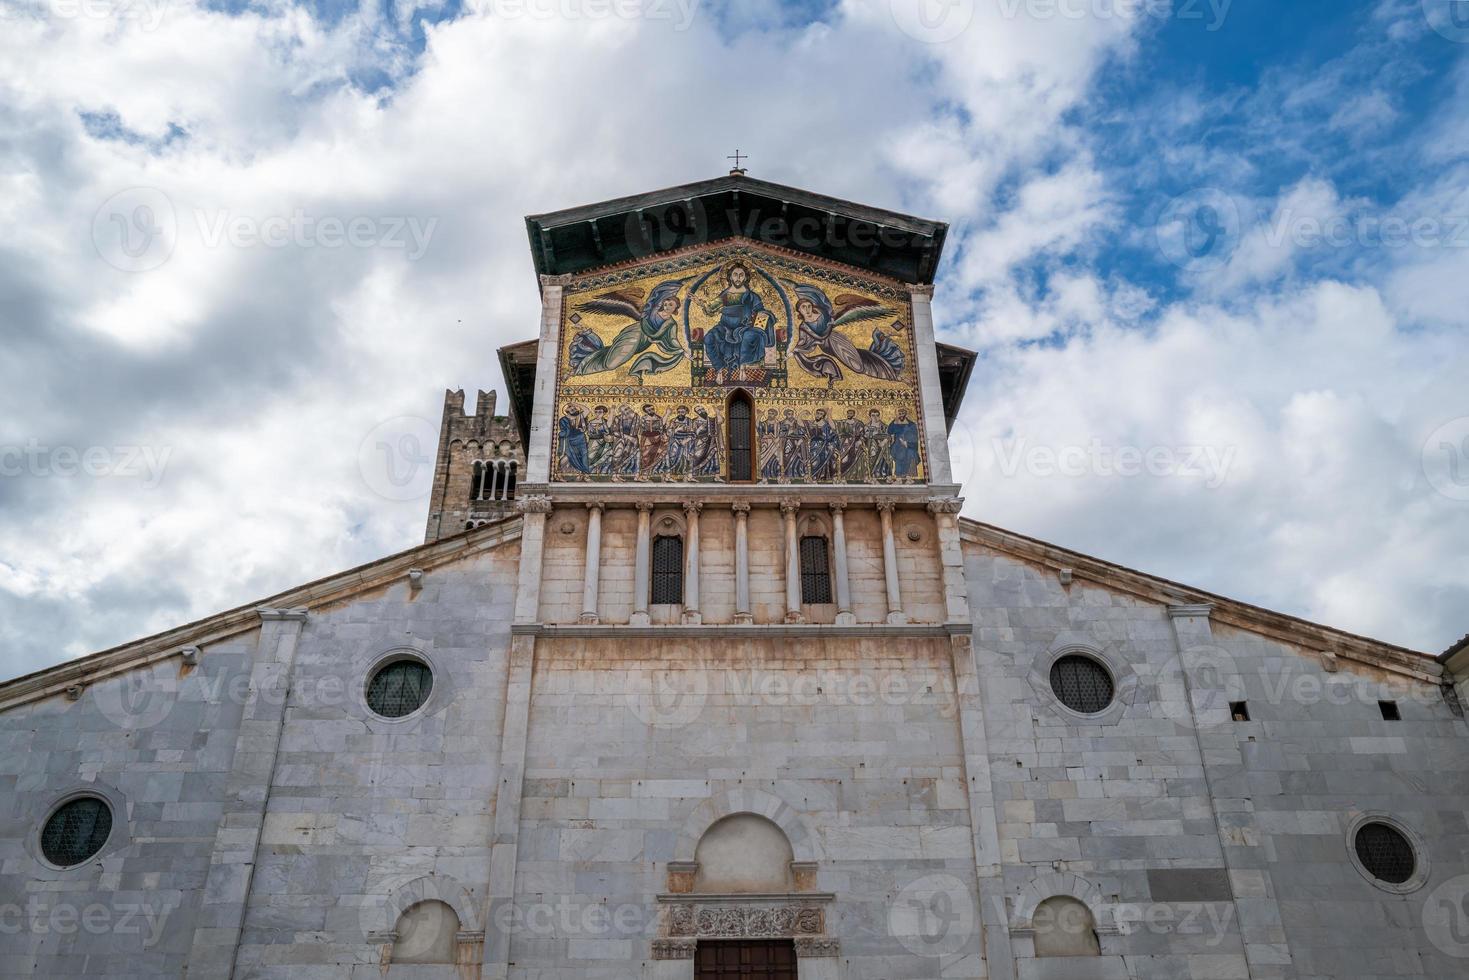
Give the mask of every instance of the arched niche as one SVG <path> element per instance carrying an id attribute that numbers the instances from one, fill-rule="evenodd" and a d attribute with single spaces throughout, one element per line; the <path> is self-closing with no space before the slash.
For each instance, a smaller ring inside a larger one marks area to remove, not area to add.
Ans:
<path id="1" fill-rule="evenodd" d="M 1040 902 L 1031 916 L 1035 957 L 1099 957 L 1101 953 L 1095 919 L 1089 907 L 1082 901 L 1069 895 L 1054 895 Z"/>
<path id="2" fill-rule="evenodd" d="M 695 850 L 695 871 L 693 889 L 694 893 L 717 894 L 787 893 L 795 889 L 792 867 L 794 856 L 790 841 L 780 827 L 768 818 L 754 813 L 745 812 L 729 815 L 715 822 L 702 836 Z"/>
<path id="3" fill-rule="evenodd" d="M 459 916 L 447 902 L 431 899 L 414 904 L 400 915 L 394 929 L 395 936 L 390 961 L 395 964 L 456 964 L 457 958 L 458 936 L 461 930 Z"/>

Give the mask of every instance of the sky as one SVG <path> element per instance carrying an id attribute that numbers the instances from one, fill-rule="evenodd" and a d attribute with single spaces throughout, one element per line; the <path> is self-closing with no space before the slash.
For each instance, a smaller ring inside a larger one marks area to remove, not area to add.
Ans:
<path id="1" fill-rule="evenodd" d="M 1469 628 L 1469 0 L 836 0 L 825 2 L 674 0 L 0 0 L 0 674 L 15 676 L 239 605 L 421 542 L 443 389 L 503 389 L 495 349 L 536 336 L 539 302 L 522 216 L 721 175 L 738 147 L 753 176 L 950 223 L 934 304 L 939 337 L 980 354 L 950 445 L 969 516 L 1194 586 L 1435 654 Z"/>

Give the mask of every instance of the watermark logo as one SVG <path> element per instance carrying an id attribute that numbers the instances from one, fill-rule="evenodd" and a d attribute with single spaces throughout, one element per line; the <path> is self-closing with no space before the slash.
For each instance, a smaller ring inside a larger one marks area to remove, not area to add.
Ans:
<path id="1" fill-rule="evenodd" d="M 1218 189 L 1204 188 L 1173 198 L 1163 209 L 1155 227 L 1155 238 L 1160 251 L 1167 260 L 1185 271 L 1196 272 L 1218 268 L 1226 264 L 1239 244 L 1241 224 L 1239 208 L 1233 198 Z"/>
<path id="2" fill-rule="evenodd" d="M 1423 472 L 1430 485 L 1439 493 L 1448 498 L 1461 501 L 1469 500 L 1469 416 L 1461 416 L 1443 424 L 1433 431 L 1424 442 L 1421 453 L 1421 464 Z"/>
<path id="3" fill-rule="evenodd" d="M 1202 22 L 1205 30 L 1212 33 L 1222 29 L 1233 0 L 1181 0 L 1176 4 L 1171 0 L 999 0 L 1000 14 L 1007 19 L 1014 19 L 1023 14 L 1029 19 L 1040 21 L 1069 20 L 1105 21 L 1114 19 L 1135 22 L 1145 17 L 1160 20 L 1175 19 L 1182 22 Z"/>
<path id="4" fill-rule="evenodd" d="M 1437 949 L 1453 958 L 1469 958 L 1469 875 L 1459 875 L 1444 882 L 1432 891 L 1424 902 L 1421 915 L 1426 934 Z"/>
<path id="5" fill-rule="evenodd" d="M 1245 684 L 1235 660 L 1229 652 L 1215 645 L 1203 644 L 1186 648 L 1181 655 L 1170 660 L 1159 676 L 1159 688 L 1165 688 L 1170 695 L 1189 698 L 1202 724 L 1225 723 L 1231 720 L 1229 714 L 1230 702 L 1245 700 Z"/>
<path id="6" fill-rule="evenodd" d="M 94 215 L 92 225 L 92 240 L 99 256 L 111 266 L 125 272 L 135 273 L 156 270 L 170 259 L 177 242 L 177 216 L 171 199 L 162 191 L 152 187 L 134 187 L 113 195 L 100 206 Z"/>
<path id="7" fill-rule="evenodd" d="M 101 714 L 119 728 L 126 730 L 138 730 L 151 728 L 165 721 L 178 701 L 179 683 L 176 676 L 162 676 L 150 670 L 137 670 L 109 679 L 92 688 L 93 701 Z M 167 670 L 170 666 L 164 665 L 162 669 Z"/>
<path id="8" fill-rule="evenodd" d="M 888 926 L 890 934 L 913 954 L 928 957 L 950 955 L 962 951 L 976 931 L 977 914 L 973 894 L 958 877 L 946 874 L 935 874 L 920 878 L 906 885 L 896 894 L 889 909 Z"/>
<path id="9" fill-rule="evenodd" d="M 381 497 L 393 501 L 408 501 L 426 497 L 431 489 L 439 427 L 418 416 L 398 416 L 376 425 L 361 442 L 358 452 L 359 473 L 367 487 Z"/>
<path id="10" fill-rule="evenodd" d="M 708 242 L 708 217 L 701 201 L 696 198 L 632 210 L 624 222 L 624 237 L 632 256 L 636 258 L 645 258 L 657 253 Z"/>
<path id="11" fill-rule="evenodd" d="M 80 476 L 96 478 L 109 477 L 141 479 L 145 488 L 154 489 L 161 483 L 173 447 L 140 446 L 136 445 L 98 446 L 50 445 L 33 438 L 22 444 L 0 445 L 0 478 L 21 476 L 74 478 Z"/>
<path id="12" fill-rule="evenodd" d="M 692 27 L 699 0 L 467 0 L 466 8 L 475 15 L 510 20 L 577 22 L 591 22 L 613 20 L 667 21 L 674 31 L 683 32 Z"/>
<path id="13" fill-rule="evenodd" d="M 709 679 L 707 671 L 695 668 L 687 670 L 658 669 L 639 675 L 627 697 L 628 708 L 642 723 L 655 728 L 679 728 L 689 725 L 701 716 L 709 695 Z"/>
<path id="14" fill-rule="evenodd" d="M 136 24 L 142 31 L 151 32 L 159 27 L 171 0 L 42 0 L 38 4 L 8 1 L 0 4 L 0 22 L 28 15 L 42 19 L 111 21 L 120 24 Z"/>
<path id="15" fill-rule="evenodd" d="M 1424 16 L 1430 27 L 1444 38 L 1457 43 L 1469 43 L 1469 0 L 1420 0 Z"/>
<path id="16" fill-rule="evenodd" d="M 890 12 L 895 23 L 903 33 L 922 43 L 937 44 L 952 41 L 968 29 L 973 20 L 975 12 L 975 0 L 889 0 Z"/>
<path id="17" fill-rule="evenodd" d="M 1217 489 L 1223 485 L 1237 454 L 1237 447 L 1196 445 L 1110 446 L 1095 437 L 1086 445 L 1032 445 L 1026 437 L 992 440 L 992 448 L 1001 476 L 1012 478 L 1022 473 L 1036 478 L 1129 477 L 1144 476 L 1171 477 L 1201 481 L 1207 489 Z"/>
<path id="18" fill-rule="evenodd" d="M 99 936 L 139 936 L 143 949 L 151 949 L 159 943 L 167 920 L 178 904 L 124 902 L 108 904 L 97 902 L 81 906 L 67 902 L 51 902 L 46 895 L 31 895 L 24 903 L 10 902 L 0 904 L 0 936 L 28 935 L 69 937 L 78 935 Z"/>
<path id="19" fill-rule="evenodd" d="M 211 211 L 199 209 L 192 212 L 201 242 L 211 250 L 225 245 L 243 249 L 260 247 L 334 250 L 342 248 L 399 250 L 410 261 L 416 261 L 426 253 L 438 223 L 438 217 L 424 218 L 412 215 L 355 215 L 348 217 L 314 214 L 303 208 L 294 208 L 290 214 L 259 216 L 234 213 L 226 209 Z"/>

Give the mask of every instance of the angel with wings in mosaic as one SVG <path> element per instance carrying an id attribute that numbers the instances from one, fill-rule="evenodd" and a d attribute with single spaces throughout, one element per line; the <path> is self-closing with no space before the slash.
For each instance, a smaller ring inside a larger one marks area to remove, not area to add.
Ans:
<path id="1" fill-rule="evenodd" d="M 646 375 L 662 373 L 679 364 L 687 353 L 676 316 L 679 306 L 678 292 L 687 279 L 659 282 L 644 299 L 642 288 L 630 287 L 606 292 L 577 305 L 577 312 L 618 316 L 632 321 L 607 344 L 593 330 L 582 328 L 572 339 L 568 358 L 572 375 L 591 375 L 624 368 L 641 383 Z"/>
<path id="2" fill-rule="evenodd" d="M 816 286 L 792 283 L 796 299 L 798 335 L 792 351 L 797 362 L 809 373 L 827 379 L 828 387 L 842 379 L 844 370 L 881 380 L 898 380 L 905 365 L 905 356 L 898 344 L 880 328 L 873 329 L 869 346 L 862 349 L 836 328 L 856 323 L 889 318 L 893 314 L 877 301 L 851 294 L 838 294 L 834 301 Z M 902 329 L 902 323 L 894 322 L 892 329 Z"/>

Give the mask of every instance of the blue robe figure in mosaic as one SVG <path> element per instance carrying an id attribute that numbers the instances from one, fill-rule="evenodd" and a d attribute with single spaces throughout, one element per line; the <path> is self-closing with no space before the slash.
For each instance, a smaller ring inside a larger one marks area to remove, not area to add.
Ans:
<path id="1" fill-rule="evenodd" d="M 704 336 L 704 349 L 714 383 L 725 383 L 736 379 L 737 374 L 744 375 L 748 366 L 763 364 L 766 347 L 774 345 L 774 316 L 764 308 L 762 300 L 749 285 L 749 270 L 743 263 L 734 262 L 725 270 L 726 286 L 717 297 L 703 305 L 707 314 L 718 314 L 720 319 Z"/>
<path id="2" fill-rule="evenodd" d="M 819 482 L 833 482 L 837 477 L 838 464 L 840 451 L 840 441 L 837 431 L 828 420 L 826 410 L 817 410 L 815 417 L 809 428 L 809 450 L 812 479 Z"/>
<path id="3" fill-rule="evenodd" d="M 887 430 L 893 441 L 889 451 L 893 462 L 894 474 L 897 478 L 906 480 L 915 477 L 919 456 L 917 423 L 909 419 L 905 410 L 899 410 L 894 421 L 888 425 Z"/>
<path id="4" fill-rule="evenodd" d="M 586 475 L 590 473 L 587 438 L 585 429 L 586 420 L 579 405 L 570 405 L 558 423 L 558 443 L 563 458 L 567 466 L 579 474 Z"/>

